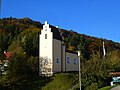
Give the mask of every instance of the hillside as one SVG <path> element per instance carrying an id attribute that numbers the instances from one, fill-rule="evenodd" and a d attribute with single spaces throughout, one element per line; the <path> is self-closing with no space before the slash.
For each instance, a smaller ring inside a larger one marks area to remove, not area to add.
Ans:
<path id="1" fill-rule="evenodd" d="M 33 48 L 30 50 L 26 50 L 30 47 L 25 46 L 22 46 L 25 52 L 29 55 L 35 56 L 38 55 L 38 35 L 39 35 L 42 28 L 42 24 L 40 22 L 31 20 L 32 19 L 26 18 L 20 19 L 9 17 L 11 18 L 4 18 L 0 20 L 0 52 L 2 53 L 4 50 L 9 51 L 10 49 L 10 47 L 15 40 L 19 39 L 20 42 L 25 45 L 29 44 L 29 45 L 31 44 L 30 48 Z M 76 51 L 80 50 L 84 55 L 83 56 L 88 59 L 90 59 L 87 57 L 90 57 L 94 52 L 98 51 L 102 54 L 103 53 L 102 46 L 103 40 L 105 43 L 105 47 L 107 52 L 120 49 L 120 44 L 116 42 L 113 42 L 113 41 L 100 38 L 88 36 L 89 35 L 80 34 L 76 32 L 63 29 L 59 29 L 61 30 L 61 33 L 64 39 L 64 43 L 68 50 Z M 34 39 L 31 39 L 32 34 L 36 35 L 34 37 Z M 23 37 L 25 38 L 25 42 L 24 43 L 21 41 L 23 38 Z M 27 39 L 26 36 L 29 36 Z M 29 42 L 30 38 L 31 42 Z M 32 40 L 34 40 L 34 42 L 33 43 Z M 27 43 L 28 42 L 30 43 Z"/>
<path id="2" fill-rule="evenodd" d="M 44 90 L 48 90 L 48 88 L 54 88 L 50 90 L 55 90 L 60 87 L 64 90 L 69 88 L 73 88 L 76 84 L 78 80 L 78 75 L 79 74 L 66 72 L 66 73 L 55 74 L 54 77 L 49 78 L 41 77 L 38 76 L 39 58 L 38 60 L 39 50 L 39 36 L 44 25 L 37 21 L 34 21 L 28 18 L 24 18 L 20 19 L 9 17 L 11 18 L 4 18 L 0 20 L 0 59 L 3 64 L 5 59 L 4 51 L 7 51 L 12 53 L 12 54 L 9 59 L 9 64 L 6 70 L 7 70 L 7 74 L 0 77 L 0 89 L 3 88 L 8 88 L 8 90 L 15 89 L 13 88 L 18 87 L 18 89 L 16 90 L 23 90 L 24 84 L 30 86 L 25 88 L 29 88 L 36 88 Z M 64 44 L 68 50 L 75 51 L 73 52 L 80 50 L 81 52 L 81 77 L 82 75 L 81 81 L 83 90 L 97 90 L 97 89 L 109 84 L 111 80 L 111 74 L 109 73 L 113 72 L 120 71 L 120 43 L 115 42 L 101 38 L 93 37 L 86 35 L 77 33 L 77 32 L 69 30 L 61 29 L 60 27 L 61 35 L 62 35 Z M 103 40 L 105 44 L 106 55 L 104 57 L 103 52 Z M 39 78 L 36 80 L 37 76 Z M 35 84 L 37 86 L 32 86 Z M 55 85 L 57 84 L 58 86 Z"/>
<path id="3" fill-rule="evenodd" d="M 33 78 L 29 78 L 25 79 L 25 78 L 20 80 L 16 83 L 15 83 L 11 86 L 7 86 L 6 84 L 6 87 L 0 87 L 0 90 L 66 90 L 73 89 L 71 88 L 77 84 L 79 80 L 78 78 L 78 74 L 76 73 L 70 72 L 72 73 L 62 73 L 56 74 L 52 77 L 37 77 L 37 76 Z M 77 86 L 72 90 L 76 90 L 78 88 Z"/>

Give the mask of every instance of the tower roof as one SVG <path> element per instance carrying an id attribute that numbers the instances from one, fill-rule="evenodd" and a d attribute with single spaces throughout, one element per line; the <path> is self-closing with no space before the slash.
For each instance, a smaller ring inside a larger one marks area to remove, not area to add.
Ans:
<path id="1" fill-rule="evenodd" d="M 59 40 L 63 41 L 61 40 L 63 40 L 61 34 L 61 33 L 58 27 L 53 26 L 49 24 L 48 23 L 46 20 L 44 25 L 43 23 L 43 29 L 45 25 L 45 29 L 47 26 L 47 28 L 51 28 L 51 32 L 53 32 L 53 38 Z"/>
<path id="2" fill-rule="evenodd" d="M 61 34 L 59 33 L 61 33 L 59 29 L 60 28 L 53 27 L 55 26 L 50 25 L 51 30 L 53 33 L 53 38 L 55 39 L 63 41 L 61 40 L 63 40 Z"/>

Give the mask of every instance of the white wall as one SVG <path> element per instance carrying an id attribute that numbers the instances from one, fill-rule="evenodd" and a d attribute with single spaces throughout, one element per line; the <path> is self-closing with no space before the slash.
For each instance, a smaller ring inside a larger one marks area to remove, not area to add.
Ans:
<path id="1" fill-rule="evenodd" d="M 66 52 L 66 71 L 78 71 L 79 69 L 79 65 L 78 58 L 77 54 Z M 67 63 L 67 57 L 71 58 L 70 59 L 70 63 Z M 74 60 L 76 57 L 76 64 L 74 64 Z"/>
<path id="2" fill-rule="evenodd" d="M 66 66 L 65 68 L 66 64 L 66 55 L 65 48 L 66 48 L 63 44 L 62 47 L 62 71 L 65 72 L 66 70 Z"/>
<path id="3" fill-rule="evenodd" d="M 51 64 L 50 66 L 49 64 L 49 68 L 51 68 L 51 72 L 49 73 L 54 73 L 52 71 L 53 67 L 52 69 L 53 65 L 52 66 L 53 61 L 52 63 L 53 57 L 53 33 L 51 32 L 51 28 L 49 28 L 49 24 L 45 23 L 45 25 L 43 25 L 43 30 L 41 30 L 41 33 L 39 37 L 39 61 L 41 57 L 44 58 L 50 59 L 49 60 Z M 47 39 L 45 39 L 45 33 L 47 35 Z M 42 70 L 40 68 L 40 64 L 39 65 L 39 70 Z M 40 60 L 39 62 L 40 63 Z"/>
<path id="4" fill-rule="evenodd" d="M 61 47 L 62 42 L 60 40 L 54 39 L 53 41 L 54 51 L 53 49 L 54 53 L 53 51 L 54 56 L 53 54 L 54 58 L 53 65 L 54 65 L 53 70 L 55 72 L 61 72 L 61 60 L 62 60 L 61 56 L 62 52 L 61 53 L 62 49 L 62 45 Z M 58 62 L 57 60 L 58 58 Z"/>

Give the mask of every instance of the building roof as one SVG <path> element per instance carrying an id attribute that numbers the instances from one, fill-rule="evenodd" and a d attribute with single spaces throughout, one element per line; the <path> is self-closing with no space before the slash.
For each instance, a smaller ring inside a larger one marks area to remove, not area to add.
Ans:
<path id="1" fill-rule="evenodd" d="M 66 50 L 66 52 L 75 54 L 79 54 L 78 53 L 70 50 Z"/>
<path id="2" fill-rule="evenodd" d="M 61 33 L 59 29 L 60 28 L 53 27 L 55 26 L 50 25 L 51 30 L 53 33 L 53 38 L 55 39 L 63 41 L 61 40 L 63 40 L 61 34 L 59 33 Z"/>
<path id="3" fill-rule="evenodd" d="M 48 23 L 46 20 L 44 25 L 43 23 L 43 28 L 44 26 L 45 25 L 50 27 L 47 28 L 51 28 L 51 32 L 53 32 L 53 38 L 59 40 L 63 41 L 61 33 L 58 27 L 53 26 L 49 24 Z"/>
<path id="4" fill-rule="evenodd" d="M 111 75 L 114 76 L 120 76 L 120 72 L 111 72 Z"/>
<path id="5" fill-rule="evenodd" d="M 11 52 L 6 52 L 4 53 L 6 57 L 7 60 L 11 55 Z"/>

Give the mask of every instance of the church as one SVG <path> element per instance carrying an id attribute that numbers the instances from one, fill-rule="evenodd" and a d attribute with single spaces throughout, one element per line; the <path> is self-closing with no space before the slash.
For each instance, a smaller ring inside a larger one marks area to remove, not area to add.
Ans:
<path id="1" fill-rule="evenodd" d="M 79 70 L 79 64 L 77 52 L 74 52 L 66 49 L 66 47 L 64 45 L 63 39 L 60 31 L 58 27 L 55 27 L 47 23 L 49 22 L 45 21 L 45 25 L 44 23 L 43 28 L 41 31 L 41 34 L 39 36 L 39 75 L 42 76 L 51 76 L 55 73 L 60 72 L 77 71 Z"/>

